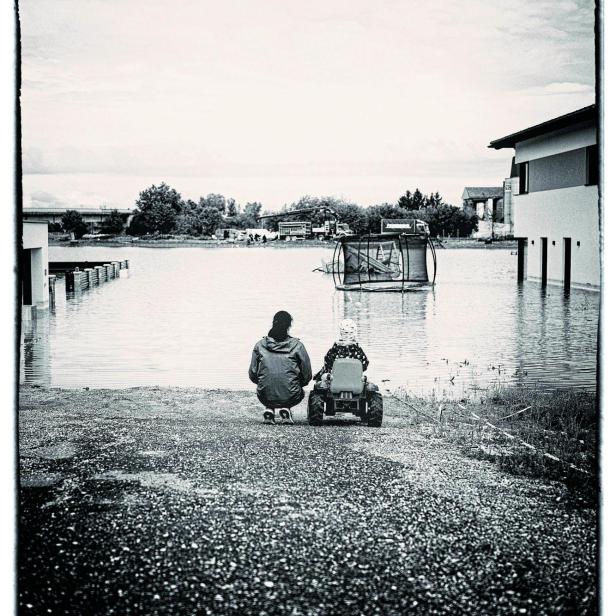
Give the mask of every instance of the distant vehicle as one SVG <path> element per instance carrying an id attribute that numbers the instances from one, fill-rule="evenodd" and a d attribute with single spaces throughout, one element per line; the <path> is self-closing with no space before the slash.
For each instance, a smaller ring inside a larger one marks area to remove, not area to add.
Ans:
<path id="1" fill-rule="evenodd" d="M 307 221 L 286 221 L 278 223 L 279 234 L 279 238 L 287 240 L 294 239 L 305 239 L 311 237 L 316 237 L 320 239 L 331 238 L 337 238 L 355 234 L 347 223 L 343 223 L 339 222 L 339 215 L 335 210 L 326 206 L 316 206 L 318 207 L 300 208 L 293 210 L 287 210 L 274 214 L 267 214 L 259 217 L 259 220 L 273 219 L 295 217 L 305 217 L 310 214 L 317 213 L 323 216 L 330 216 L 331 218 L 325 221 L 321 227 L 312 227 L 311 223 Z"/>
<path id="2" fill-rule="evenodd" d="M 401 233 L 416 234 L 429 235 L 430 231 L 427 223 L 421 220 L 411 218 L 407 219 L 381 219 L 381 234 L 403 234 Z"/>
<path id="3" fill-rule="evenodd" d="M 304 221 L 286 221 L 284 222 L 280 222 L 278 226 L 278 231 L 279 239 L 284 240 L 296 238 L 304 239 L 311 236 L 312 232 L 312 226 L 310 222 Z"/>
<path id="4" fill-rule="evenodd" d="M 341 223 L 335 220 L 328 220 L 324 222 L 323 227 L 313 227 L 312 232 L 315 237 L 322 239 L 328 239 L 354 234 L 347 223 Z"/>

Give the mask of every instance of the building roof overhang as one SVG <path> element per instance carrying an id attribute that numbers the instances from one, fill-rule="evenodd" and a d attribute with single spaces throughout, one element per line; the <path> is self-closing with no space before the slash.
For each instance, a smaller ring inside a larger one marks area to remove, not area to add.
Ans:
<path id="1" fill-rule="evenodd" d="M 593 104 L 570 113 L 558 117 L 495 140 L 491 141 L 488 147 L 493 149 L 512 148 L 516 148 L 516 143 L 552 132 L 558 130 L 569 128 L 583 122 L 592 121 L 596 123 L 598 118 L 596 105 Z"/>

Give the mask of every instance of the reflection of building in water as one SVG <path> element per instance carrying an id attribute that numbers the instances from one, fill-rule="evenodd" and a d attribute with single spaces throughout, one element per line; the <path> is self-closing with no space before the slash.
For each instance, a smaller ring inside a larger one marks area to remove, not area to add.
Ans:
<path id="1" fill-rule="evenodd" d="M 51 386 L 50 343 L 49 338 L 50 320 L 47 314 L 42 313 L 32 320 L 22 320 L 20 342 L 20 382 L 45 386 Z"/>
<path id="2" fill-rule="evenodd" d="M 538 384 L 543 388 L 556 388 L 560 387 L 593 389 L 596 378 L 596 337 L 599 299 L 596 293 L 581 291 L 569 293 L 551 293 L 545 288 L 519 286 L 514 325 L 515 339 L 518 343 L 513 347 L 515 363 L 512 380 L 514 384 L 528 386 Z M 557 346 L 549 354 L 544 351 L 555 342 Z"/>

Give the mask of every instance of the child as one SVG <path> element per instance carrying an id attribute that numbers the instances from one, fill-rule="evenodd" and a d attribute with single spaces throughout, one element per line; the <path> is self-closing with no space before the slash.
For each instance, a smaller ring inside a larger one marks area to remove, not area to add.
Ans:
<path id="1" fill-rule="evenodd" d="M 324 366 L 314 377 L 314 381 L 319 381 L 327 373 L 331 373 L 335 358 L 355 358 L 361 360 L 363 372 L 367 369 L 369 362 L 367 356 L 357 342 L 357 325 L 352 319 L 345 319 L 340 322 L 339 327 L 339 338 L 328 351 L 324 359 Z"/>

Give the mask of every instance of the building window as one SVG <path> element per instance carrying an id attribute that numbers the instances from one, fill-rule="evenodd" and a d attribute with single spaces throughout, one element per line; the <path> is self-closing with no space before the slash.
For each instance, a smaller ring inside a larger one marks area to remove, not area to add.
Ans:
<path id="1" fill-rule="evenodd" d="M 598 145 L 593 145 L 586 148 L 586 185 L 598 185 L 598 180 L 599 167 L 598 162 Z"/>
<path id="2" fill-rule="evenodd" d="M 529 191 L 529 162 L 527 161 L 519 164 L 519 194 L 527 194 Z"/>

